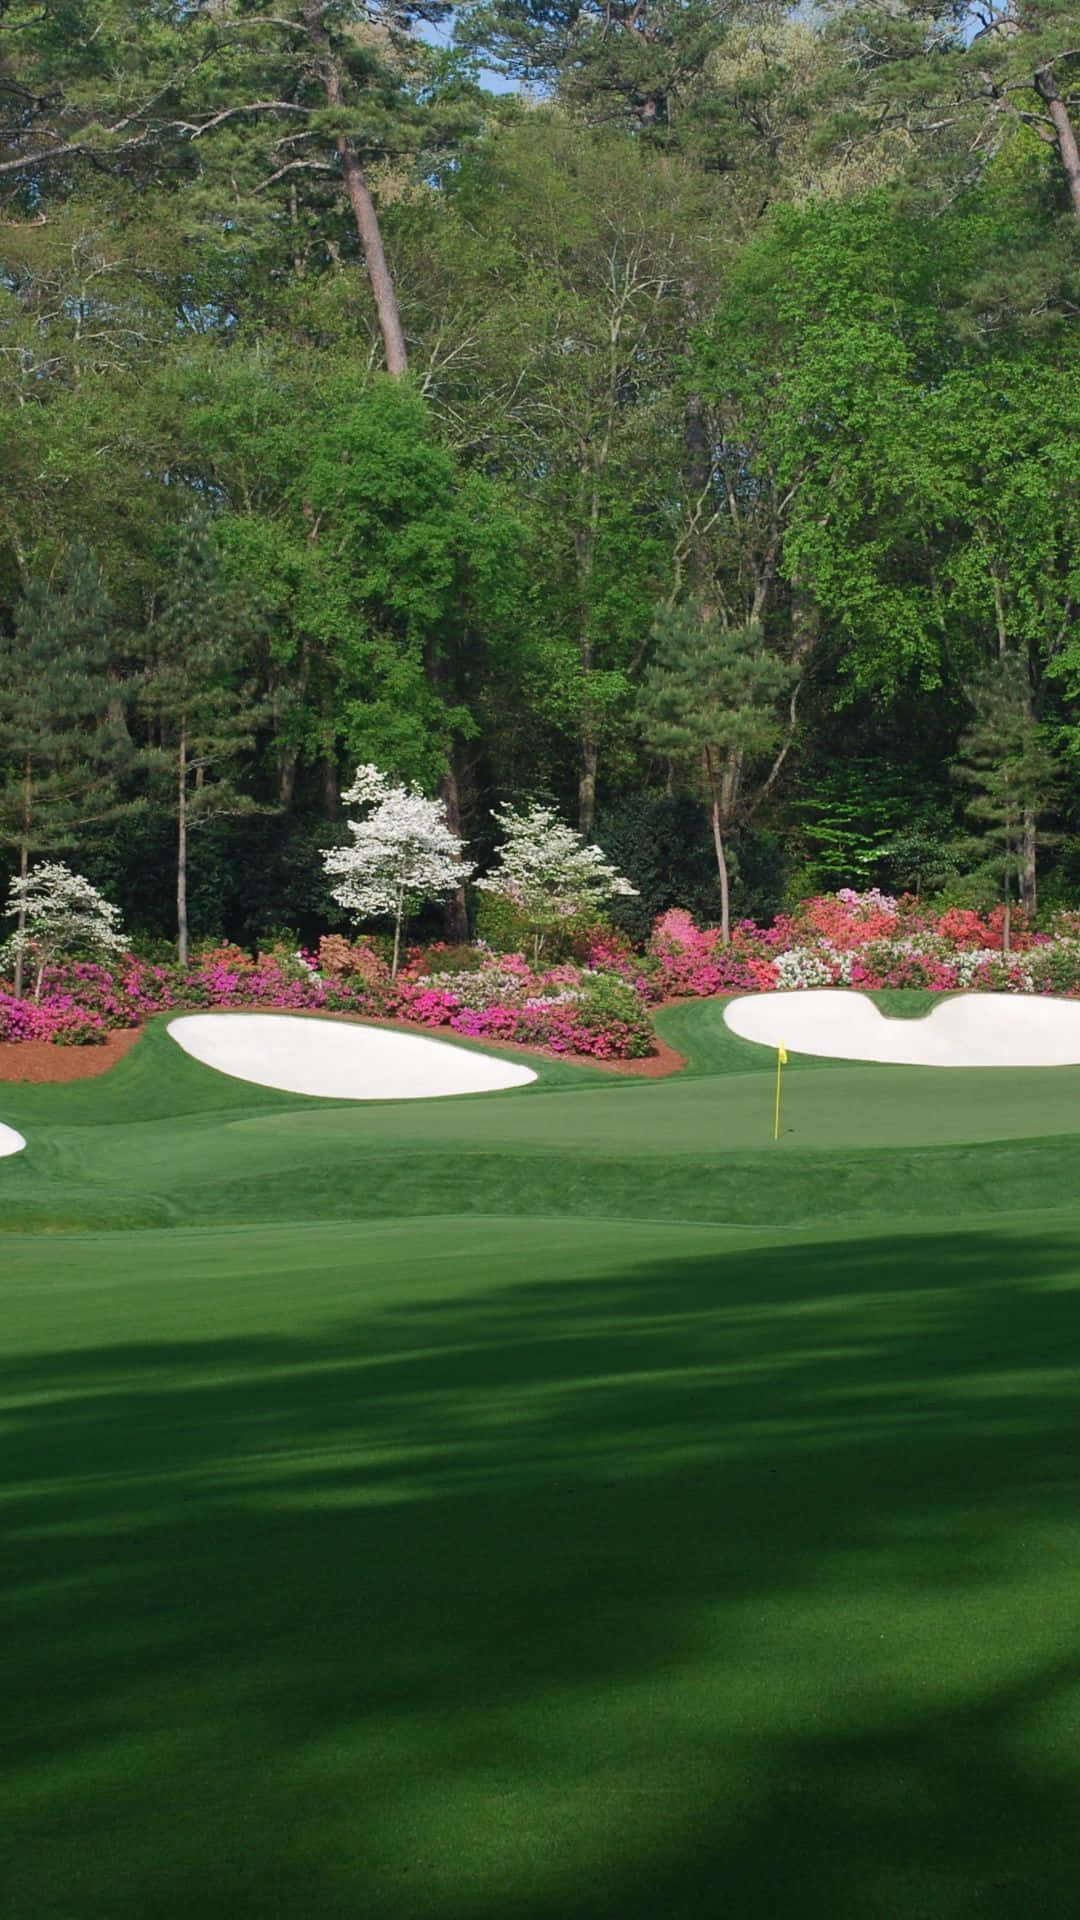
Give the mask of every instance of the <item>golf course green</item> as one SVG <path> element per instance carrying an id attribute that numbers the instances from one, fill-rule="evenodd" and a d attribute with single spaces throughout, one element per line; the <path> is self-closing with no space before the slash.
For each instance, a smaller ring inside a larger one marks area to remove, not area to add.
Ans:
<path id="1" fill-rule="evenodd" d="M 668 1009 L 657 1023 L 688 1069 L 653 1081 L 533 1058 L 535 1085 L 462 1099 L 351 1104 L 306 1099 L 223 1077 L 183 1054 L 159 1019 L 109 1074 L 62 1087 L 0 1085 L 0 1119 L 26 1136 L 27 1150 L 0 1162 L 3 1766 L 0 1776 L 0 1913 L 4 1920 L 330 1920 L 1006 1920 L 1076 1912 L 1080 1849 L 1080 1068 L 947 1071 L 790 1058 L 779 1144 L 772 1143 L 775 1054 L 730 1035 L 717 1000 Z M 879 995 L 889 1013 L 918 1017 L 931 995 Z"/>

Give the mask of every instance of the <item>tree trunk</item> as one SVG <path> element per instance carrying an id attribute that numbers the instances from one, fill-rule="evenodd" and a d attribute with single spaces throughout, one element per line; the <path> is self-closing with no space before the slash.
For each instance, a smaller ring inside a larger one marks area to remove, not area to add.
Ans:
<path id="1" fill-rule="evenodd" d="M 710 799 L 710 817 L 721 892 L 721 944 L 726 947 L 730 944 L 730 896 L 729 871 L 723 832 L 720 789 L 717 784 L 711 751 L 707 748 L 704 755 L 706 778 Z"/>
<path id="2" fill-rule="evenodd" d="M 447 942 L 451 944 L 464 944 L 468 939 L 468 915 L 465 888 L 462 883 L 447 900 L 444 909 L 444 931 Z M 461 836 L 461 809 L 460 782 L 453 752 L 451 751 L 450 764 L 440 787 L 447 823 L 454 834 Z"/>
<path id="3" fill-rule="evenodd" d="M 587 723 L 583 728 L 581 742 L 581 770 L 579 780 L 579 830 L 584 834 L 591 833 L 595 819 L 599 749 L 595 738 Z"/>
<path id="4" fill-rule="evenodd" d="M 29 842 L 32 813 L 32 757 L 28 754 L 25 762 L 24 775 L 23 808 L 19 849 L 19 879 L 25 883 L 28 875 Z M 14 985 L 15 998 L 22 998 L 25 970 L 25 960 L 23 946 L 26 924 L 25 887 L 20 900 L 16 923 L 16 947 Z"/>
<path id="5" fill-rule="evenodd" d="M 701 395 L 694 391 L 686 400 L 683 419 L 686 466 L 692 500 L 691 512 L 694 516 L 687 545 L 687 571 L 689 586 L 707 615 L 714 611 L 712 604 L 712 589 L 707 542 L 702 532 L 700 516 L 704 513 L 712 478 L 713 453 Z"/>
<path id="6" fill-rule="evenodd" d="M 1004 894 L 1003 941 L 1003 954 L 1007 957 L 1011 952 L 1011 886 L 1009 876 L 1006 871 Z"/>
<path id="7" fill-rule="evenodd" d="M 392 981 L 396 979 L 399 965 L 401 936 L 403 915 L 404 890 L 403 885 L 398 887 L 394 929 L 394 938 L 391 975 Z"/>
<path id="8" fill-rule="evenodd" d="M 324 811 L 328 819 L 334 819 L 340 811 L 341 797 L 337 766 L 332 756 L 326 754 L 320 764 Z"/>
<path id="9" fill-rule="evenodd" d="M 376 210 L 358 157 L 345 138 L 341 136 L 336 144 L 348 196 L 364 251 L 366 266 L 375 301 L 387 373 L 398 378 L 408 370 L 408 356 L 396 294 L 385 256 Z"/>
<path id="10" fill-rule="evenodd" d="M 583 489 L 587 483 L 588 499 L 582 502 L 579 523 L 574 533 L 573 540 L 579 592 L 579 659 L 582 689 L 579 729 L 580 760 L 578 826 L 583 835 L 591 833 L 595 817 L 599 744 L 596 728 L 596 717 L 591 705 L 591 676 L 595 666 L 595 653 L 590 596 L 596 538 L 600 516 L 599 492 L 591 463 L 593 455 L 590 449 L 585 455 L 581 479 Z"/>
<path id="11" fill-rule="evenodd" d="M 335 143 L 344 184 L 363 249 L 369 279 L 375 301 L 387 372 L 398 378 L 408 370 L 407 352 L 396 295 L 384 252 L 378 218 L 359 157 L 346 135 L 339 135 Z M 304 26 L 309 38 L 318 50 L 322 80 L 328 104 L 333 108 L 344 105 L 341 71 L 328 34 L 322 20 L 322 4 L 310 4 L 304 8 Z"/>
<path id="12" fill-rule="evenodd" d="M 1049 64 L 1035 72 L 1035 87 L 1045 104 L 1054 127 L 1059 154 L 1074 214 L 1080 219 L 1080 150 L 1065 101 L 1061 97 L 1053 67 Z"/>
<path id="13" fill-rule="evenodd" d="M 188 904 L 187 899 L 187 745 L 186 726 L 182 721 L 178 753 L 178 787 L 177 898 L 178 961 L 182 965 L 187 965 L 189 954 Z"/>
<path id="14" fill-rule="evenodd" d="M 1037 830 L 1035 814 L 1029 809 L 1025 809 L 1021 824 L 1020 847 L 1020 859 L 1018 873 L 1018 886 L 1020 902 L 1030 920 L 1037 913 Z"/>
<path id="15" fill-rule="evenodd" d="M 293 751 L 279 758 L 278 771 L 278 803 L 281 810 L 287 813 L 292 810 L 294 800 L 298 762 L 298 755 Z"/>
<path id="16" fill-rule="evenodd" d="M 714 795 L 711 812 L 713 837 L 720 881 L 721 897 L 721 944 L 726 947 L 730 944 L 730 918 L 729 873 L 721 826 L 719 799 Z"/>

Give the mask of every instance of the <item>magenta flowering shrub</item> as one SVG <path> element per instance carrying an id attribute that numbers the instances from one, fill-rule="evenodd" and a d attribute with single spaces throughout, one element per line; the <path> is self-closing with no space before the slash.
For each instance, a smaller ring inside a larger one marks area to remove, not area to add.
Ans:
<path id="1" fill-rule="evenodd" d="M 844 986 L 861 989 L 914 988 L 942 992 L 966 990 L 1080 994 L 1080 915 L 1059 915 L 1048 934 L 1029 931 L 1021 913 L 1014 911 L 1010 955 L 1003 954 L 1003 908 L 981 915 L 969 909 L 951 909 L 938 915 L 912 898 L 894 899 L 875 889 L 863 894 L 847 888 L 836 894 L 813 897 L 764 928 L 745 921 L 736 926 L 729 947 L 721 948 L 716 931 L 697 928 L 688 915 L 676 909 L 657 920 L 650 943 L 653 968 L 651 996 Z"/>
<path id="2" fill-rule="evenodd" d="M 252 958 L 234 945 L 205 948 L 187 967 L 147 963 L 127 954 L 112 968 L 77 962 L 47 971 L 39 1003 L 15 998 L 8 983 L 0 982 L 0 1041 L 46 1040 L 55 1044 L 102 1044 L 109 1031 L 138 1025 L 149 1016 L 165 1011 L 250 1007 L 282 1011 L 320 1010 L 376 1018 L 400 1018 L 426 1027 L 451 1029 L 464 1037 L 543 1046 L 552 1052 L 584 1054 L 599 1058 L 637 1057 L 651 1051 L 652 1035 L 643 998 L 623 980 L 570 964 L 535 973 L 521 956 L 479 953 L 477 966 L 425 973 L 425 954 L 417 951 L 392 983 L 388 970 L 359 949 L 331 948 L 332 968 L 324 973 L 317 957 L 277 951 Z"/>
<path id="3" fill-rule="evenodd" d="M 534 969 L 522 955 L 440 947 L 412 950 L 394 982 L 380 957 L 363 944 L 328 937 L 314 956 L 279 949 L 253 957 L 233 945 L 207 946 L 186 966 L 151 964 L 125 952 L 109 966 L 77 961 L 46 970 L 39 1002 L 14 998 L 10 983 L 0 979 L 0 1043 L 44 1040 L 63 1045 L 100 1044 L 111 1030 L 134 1026 L 162 1011 L 246 1007 L 285 1011 L 315 1010 L 403 1020 L 482 1041 L 539 1046 L 554 1054 L 614 1059 L 643 1057 L 653 1050 L 649 1008 L 668 999 L 827 986 L 1016 992 L 1080 996 L 1080 914 L 1060 914 L 1047 932 L 1034 933 L 1014 921 L 1014 952 L 1002 951 L 1002 914 L 952 909 L 937 916 L 913 900 L 847 890 L 809 900 L 765 928 L 743 920 L 725 948 L 716 929 L 698 927 L 687 912 L 674 908 L 659 918 L 644 952 L 610 929 L 593 932 L 585 962 Z"/>
<path id="4" fill-rule="evenodd" d="M 722 946 L 719 929 L 699 929 L 685 910 L 672 908 L 656 921 L 647 949 L 648 972 L 647 979 L 648 998 L 654 1002 L 677 997 L 698 997 L 769 990 L 778 985 L 768 937 L 750 921 L 740 923 L 729 947 Z"/>

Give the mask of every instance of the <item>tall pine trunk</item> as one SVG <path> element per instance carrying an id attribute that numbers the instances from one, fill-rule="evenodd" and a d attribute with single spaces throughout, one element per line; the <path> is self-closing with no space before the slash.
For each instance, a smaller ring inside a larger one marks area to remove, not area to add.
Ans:
<path id="1" fill-rule="evenodd" d="M 178 787 L 177 896 L 178 961 L 182 965 L 186 965 L 189 957 L 189 943 L 187 881 L 188 825 L 187 818 L 187 745 L 186 724 L 182 719 L 178 752 Z"/>
<path id="2" fill-rule="evenodd" d="M 704 755 L 706 780 L 710 803 L 710 820 L 721 891 L 721 942 L 724 947 L 730 944 L 730 877 L 725 842 L 721 803 L 721 791 L 717 781 L 712 750 L 706 747 Z"/>
<path id="3" fill-rule="evenodd" d="M 408 370 L 407 349 L 395 290 L 383 247 L 376 209 L 358 156 L 343 136 L 338 138 L 336 146 L 349 200 L 363 248 L 368 275 L 373 292 L 388 374 L 398 378 Z"/>
<path id="4" fill-rule="evenodd" d="M 1065 100 L 1061 96 L 1053 66 L 1049 63 L 1035 73 L 1035 88 L 1045 104 L 1054 129 L 1058 151 L 1070 198 L 1074 215 L 1080 219 L 1080 150 Z"/>
<path id="5" fill-rule="evenodd" d="M 363 250 L 383 344 L 386 369 L 391 376 L 399 377 L 407 371 L 408 357 L 395 289 L 385 256 L 378 217 L 359 156 L 346 135 L 340 135 L 334 140 L 342 177 Z M 320 75 L 329 107 L 338 109 L 345 104 L 341 70 L 323 21 L 321 0 L 310 0 L 303 13 L 305 32 L 318 53 Z"/>

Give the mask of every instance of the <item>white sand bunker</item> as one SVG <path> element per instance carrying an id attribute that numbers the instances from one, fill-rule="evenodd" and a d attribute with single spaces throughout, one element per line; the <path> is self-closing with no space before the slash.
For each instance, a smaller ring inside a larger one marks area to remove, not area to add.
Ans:
<path id="1" fill-rule="evenodd" d="M 887 1018 L 863 992 L 826 989 L 778 992 L 737 998 L 725 1009 L 725 1024 L 739 1036 L 774 1048 L 782 1043 L 790 1050 L 823 1057 L 937 1067 L 1030 1067 L 1080 1064 L 1080 1003 L 1047 998 L 987 993 L 962 994 L 939 1003 L 923 1018 Z"/>
<path id="2" fill-rule="evenodd" d="M 0 1157 L 12 1155 L 26 1148 L 26 1142 L 23 1136 L 15 1130 L 0 1123 Z"/>
<path id="3" fill-rule="evenodd" d="M 263 1086 L 305 1095 L 362 1100 L 418 1099 L 500 1090 L 529 1084 L 538 1077 L 532 1070 L 495 1057 L 420 1036 L 341 1022 L 284 1015 L 231 1013 L 180 1017 L 169 1024 L 168 1033 L 191 1057 L 227 1075 Z"/>

